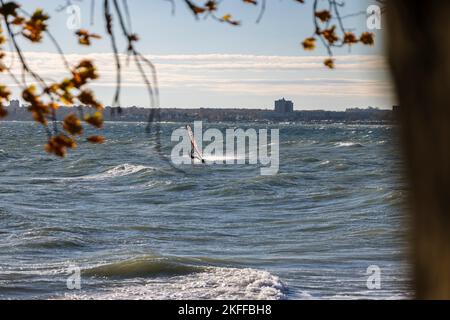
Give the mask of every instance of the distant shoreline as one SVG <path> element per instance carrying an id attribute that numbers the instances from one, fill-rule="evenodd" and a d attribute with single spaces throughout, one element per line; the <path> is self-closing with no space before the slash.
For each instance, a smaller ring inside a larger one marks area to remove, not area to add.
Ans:
<path id="1" fill-rule="evenodd" d="M 373 125 L 394 125 L 397 123 L 392 120 L 382 120 L 378 121 L 360 120 L 343 121 L 325 120 L 318 120 L 296 121 L 247 121 L 239 120 L 237 121 L 205 121 L 205 123 L 220 123 L 227 124 L 244 123 L 267 124 L 333 124 L 346 124 L 350 125 L 354 124 Z M 117 120 L 105 120 L 104 123 L 109 124 L 119 123 L 140 124 L 146 124 L 148 121 L 139 121 Z M 27 123 L 34 124 L 37 123 L 33 120 L 15 120 L 1 119 L 0 123 Z M 152 123 L 169 124 L 182 124 L 191 123 L 191 122 L 179 120 L 180 121 L 166 121 L 154 122 Z M 62 123 L 62 120 L 57 120 L 58 123 Z M 193 121 L 203 121 L 201 119 Z"/>
<path id="2" fill-rule="evenodd" d="M 272 110 L 258 109 L 224 109 L 202 108 L 192 109 L 170 108 L 161 108 L 154 114 L 153 121 L 168 122 L 191 122 L 195 121 L 220 122 L 259 122 L 263 123 L 302 122 L 334 122 L 393 123 L 396 117 L 396 111 L 372 108 L 362 109 L 356 108 L 343 111 L 310 110 L 306 110 L 290 112 L 277 112 Z M 148 122 L 149 116 L 152 109 L 135 107 L 121 108 L 121 112 L 116 108 L 106 107 L 103 112 L 105 121 L 110 122 Z M 30 113 L 26 107 L 7 107 L 8 115 L 3 121 L 33 121 Z M 63 120 L 68 114 L 81 112 L 86 113 L 93 112 L 92 108 L 79 106 L 81 107 L 61 107 L 57 110 L 56 119 L 59 121 Z"/>

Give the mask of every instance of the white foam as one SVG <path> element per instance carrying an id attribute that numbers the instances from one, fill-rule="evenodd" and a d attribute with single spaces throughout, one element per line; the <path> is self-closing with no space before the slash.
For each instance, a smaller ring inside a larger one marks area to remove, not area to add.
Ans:
<path id="1" fill-rule="evenodd" d="M 249 158 L 248 157 L 248 155 L 239 157 L 235 155 L 233 156 L 226 156 L 228 155 L 219 156 L 211 155 L 213 156 L 207 155 L 209 156 L 204 155 L 203 158 L 205 161 L 210 162 L 224 163 L 228 161 L 235 161 L 245 159 Z M 186 162 L 190 162 L 191 160 L 190 156 L 186 155 L 181 158 L 186 159 L 190 159 Z M 194 159 L 194 163 L 201 163 L 201 160 L 200 160 L 196 158 Z"/>
<path id="2" fill-rule="evenodd" d="M 266 271 L 251 269 L 222 268 L 208 267 L 204 271 L 187 275 L 166 278 L 144 279 L 138 284 L 134 283 L 127 285 L 118 285 L 100 292 L 96 292 L 92 294 L 67 294 L 62 298 L 69 299 L 99 299 L 103 300 L 116 299 L 143 299 L 162 300 L 195 299 L 208 300 L 217 299 L 238 300 L 242 299 L 257 300 L 276 300 L 285 298 L 285 286 L 277 276 L 272 275 Z"/>
<path id="3" fill-rule="evenodd" d="M 124 176 L 139 172 L 145 170 L 149 169 L 154 170 L 154 168 L 141 165 L 134 165 L 125 163 L 114 167 L 106 171 L 106 172 L 94 175 L 91 175 L 80 178 L 82 179 L 93 180 L 97 179 L 101 179 L 117 177 Z"/>
<path id="4" fill-rule="evenodd" d="M 125 164 L 121 164 L 110 169 L 102 173 L 90 175 L 81 176 L 77 177 L 48 177 L 44 178 L 40 177 L 34 177 L 30 180 L 37 181 L 60 180 L 101 180 L 118 177 L 125 176 L 142 171 L 147 170 L 157 170 L 156 168 L 140 165 Z"/>
<path id="5" fill-rule="evenodd" d="M 361 146 L 361 144 L 353 142 L 339 142 L 335 144 L 335 146 L 340 147 L 348 147 L 357 146 Z"/>
<path id="6" fill-rule="evenodd" d="M 239 160 L 246 159 L 246 157 L 230 156 L 206 156 L 204 157 L 205 161 L 222 163 L 230 161 L 233 162 Z"/>
<path id="7" fill-rule="evenodd" d="M 82 176 L 83 177 L 67 178 L 69 179 L 92 180 L 101 180 L 105 179 L 110 178 L 125 176 L 142 171 L 148 169 L 154 170 L 154 168 L 140 165 L 135 165 L 129 164 L 125 163 L 127 164 L 122 164 L 114 167 L 102 173 L 92 175 Z"/>

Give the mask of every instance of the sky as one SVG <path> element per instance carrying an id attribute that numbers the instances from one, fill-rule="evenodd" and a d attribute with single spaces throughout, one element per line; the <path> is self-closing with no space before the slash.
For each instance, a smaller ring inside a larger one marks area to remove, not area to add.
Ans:
<path id="1" fill-rule="evenodd" d="M 293 100 L 297 110 L 319 109 L 340 110 L 351 107 L 369 107 L 390 108 L 395 104 L 387 66 L 383 56 L 383 30 L 376 31 L 376 45 L 372 47 L 357 46 L 335 50 L 336 60 L 336 70 L 329 70 L 322 65 L 326 52 L 320 45 L 312 52 L 305 52 L 299 44 L 313 33 L 312 14 L 312 0 L 303 5 L 293 0 L 267 0 L 267 8 L 261 21 L 256 23 L 260 7 L 243 3 L 239 0 L 224 0 L 219 14 L 231 13 L 233 18 L 242 22 L 242 26 L 236 27 L 210 19 L 196 20 L 181 0 L 175 0 L 175 8 L 166 0 L 128 0 L 132 22 L 133 31 L 139 35 L 138 49 L 155 64 L 158 74 L 161 107 L 194 108 L 273 108 L 273 101 L 282 97 Z M 67 1 L 61 0 L 45 0 L 37 4 L 50 14 L 49 28 L 72 64 L 84 58 L 93 59 L 98 68 L 100 79 L 90 85 L 105 106 L 111 104 L 115 86 L 115 69 L 110 40 L 105 34 L 102 11 L 102 1 L 94 0 L 95 10 L 91 22 L 91 0 L 71 1 L 78 9 L 80 20 L 74 20 L 73 10 L 57 11 Z M 36 45 L 22 40 L 20 44 L 31 67 L 48 79 L 61 79 L 68 75 L 61 63 L 60 57 L 49 39 L 44 39 L 43 43 Z M 146 88 L 136 67 L 131 63 L 124 68 L 121 106 L 149 107 L 149 102 Z M 80 46 L 74 34 L 72 21 L 77 21 L 75 28 L 84 28 L 104 36 L 89 47 Z M 371 1 L 347 0 L 342 10 L 345 15 L 365 11 Z M 345 19 L 345 25 L 358 33 L 366 31 L 366 17 L 361 15 Z M 11 80 L 5 75 L 0 75 L 0 81 L 11 86 L 16 97 L 21 93 Z M 29 12 L 35 10 L 37 2 L 32 0 L 22 0 L 23 8 Z M 125 52 L 126 44 L 119 40 L 119 52 Z M 12 67 L 16 74 L 21 74 L 16 61 Z M 116 28 L 117 37 L 121 38 L 120 31 Z M 122 60 L 126 66 L 126 56 L 122 55 Z"/>

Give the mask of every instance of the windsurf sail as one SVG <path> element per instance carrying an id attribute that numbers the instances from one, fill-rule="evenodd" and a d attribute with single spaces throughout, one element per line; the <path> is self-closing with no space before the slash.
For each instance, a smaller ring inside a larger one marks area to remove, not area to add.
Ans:
<path id="1" fill-rule="evenodd" d="M 203 162 L 205 162 L 202 152 L 200 152 L 192 130 L 190 126 L 188 124 L 186 127 L 191 143 L 191 157 L 192 159 L 196 158 L 202 161 Z"/>

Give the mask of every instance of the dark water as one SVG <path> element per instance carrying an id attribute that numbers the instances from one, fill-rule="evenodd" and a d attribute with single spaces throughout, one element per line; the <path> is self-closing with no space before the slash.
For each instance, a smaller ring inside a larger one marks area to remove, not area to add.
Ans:
<path id="1" fill-rule="evenodd" d="M 95 298 L 146 298 L 150 299 L 205 298 L 255 299 L 402 298 L 410 296 L 408 269 L 406 261 L 405 221 L 402 212 L 406 186 L 401 178 L 401 163 L 394 137 L 395 129 L 389 126 L 329 124 L 286 124 L 280 126 L 280 173 L 275 176 L 262 176 L 256 166 L 196 166 L 187 168 L 187 173 L 176 172 L 155 153 L 154 144 L 145 133 L 145 123 L 111 123 L 106 125 L 105 134 L 109 142 L 97 147 L 83 143 L 65 159 L 57 159 L 42 152 L 45 133 L 35 124 L 0 122 L 0 298 L 65 298 L 72 299 Z M 381 268 L 381 290 L 368 290 L 366 270 L 371 264 Z M 70 266 L 81 267 L 81 290 L 67 290 L 66 283 Z M 183 124 L 163 124 L 163 137 L 167 138 L 173 130 Z M 164 152 L 170 154 L 169 144 L 164 142 Z M 224 129 L 227 124 L 209 124 Z M 256 127 L 250 123 L 239 127 Z"/>

